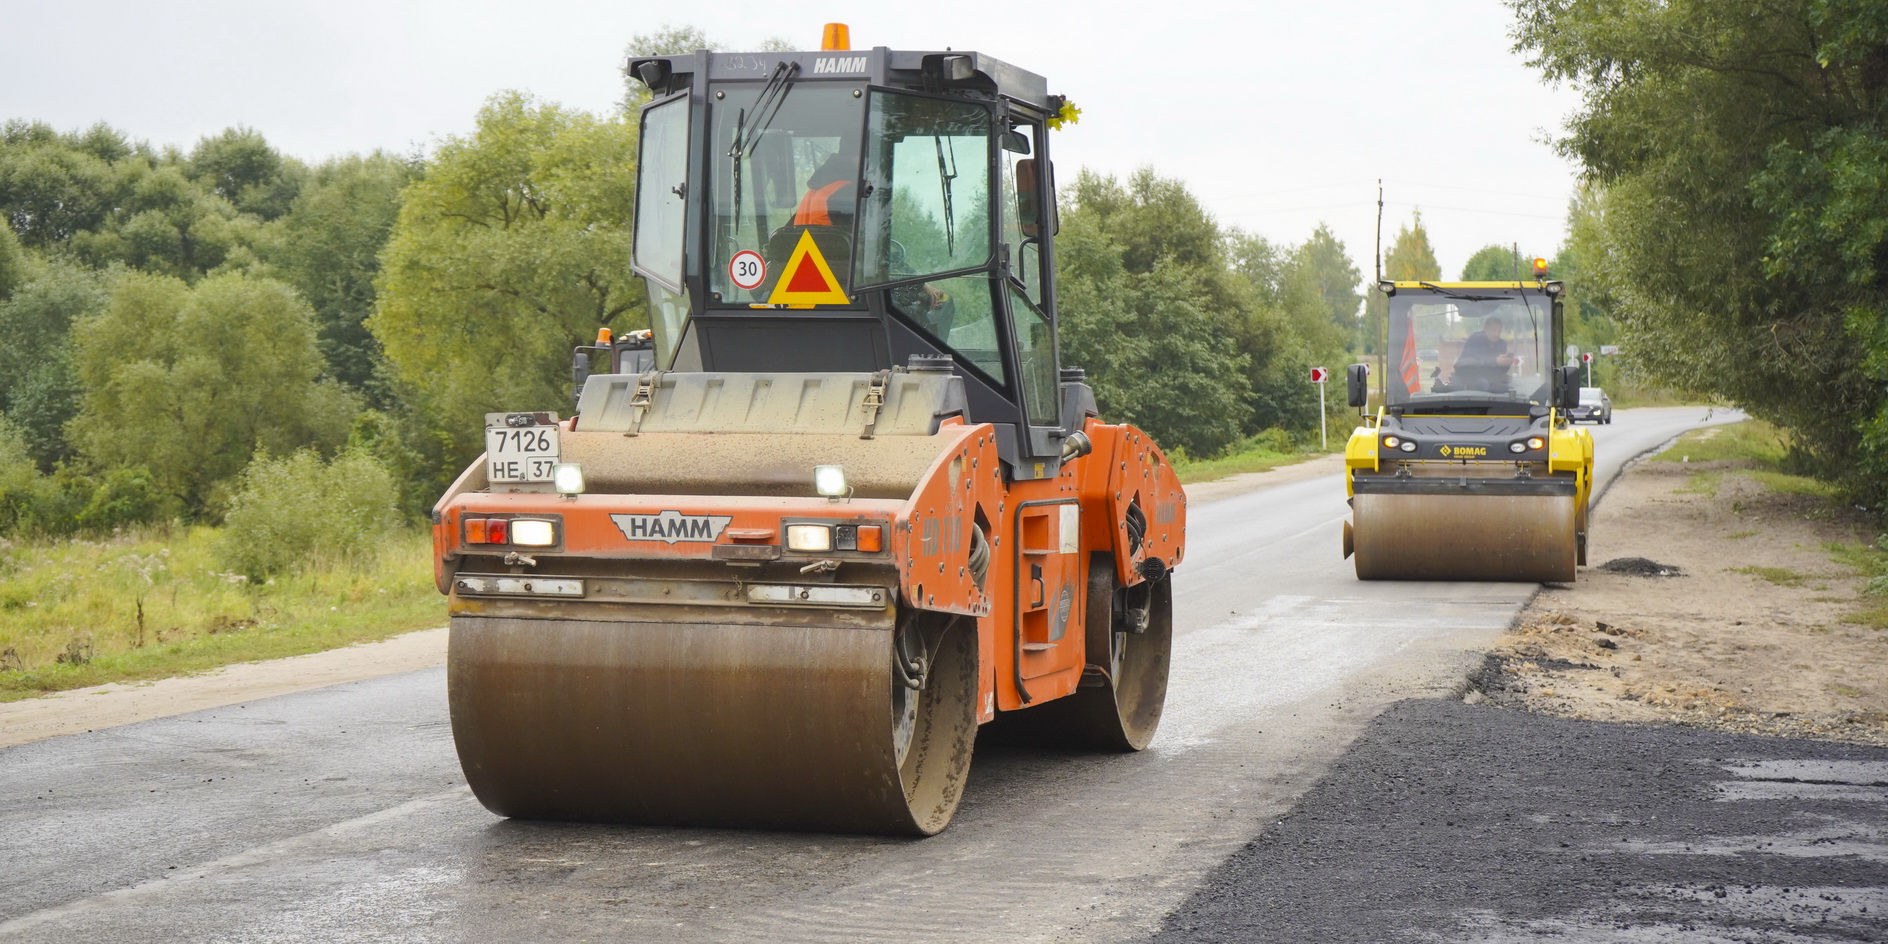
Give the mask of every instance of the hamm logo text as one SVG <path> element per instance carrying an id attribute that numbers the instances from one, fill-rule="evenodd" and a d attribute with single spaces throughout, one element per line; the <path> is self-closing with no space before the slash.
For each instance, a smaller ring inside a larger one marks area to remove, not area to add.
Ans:
<path id="1" fill-rule="evenodd" d="M 863 73 L 867 71 L 867 56 L 855 56 L 853 57 L 824 57 L 816 59 L 813 70 L 813 74 L 846 73 Z"/>
<path id="2" fill-rule="evenodd" d="M 669 545 L 679 541 L 702 542 L 714 542 L 731 520 L 731 516 L 685 515 L 673 510 L 666 510 L 656 514 L 611 514 L 612 519 L 627 539 L 633 541 L 660 541 Z"/>

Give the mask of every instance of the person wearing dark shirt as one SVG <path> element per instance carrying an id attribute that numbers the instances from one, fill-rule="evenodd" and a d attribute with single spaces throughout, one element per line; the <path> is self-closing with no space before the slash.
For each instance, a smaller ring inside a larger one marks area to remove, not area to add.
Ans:
<path id="1" fill-rule="evenodd" d="M 1482 331 L 1472 335 L 1466 339 L 1454 366 L 1454 386 L 1463 389 L 1499 392 L 1508 390 L 1508 375 L 1517 359 L 1509 353 L 1508 342 L 1500 337 L 1504 326 L 1500 316 L 1489 315 L 1484 321 Z"/>

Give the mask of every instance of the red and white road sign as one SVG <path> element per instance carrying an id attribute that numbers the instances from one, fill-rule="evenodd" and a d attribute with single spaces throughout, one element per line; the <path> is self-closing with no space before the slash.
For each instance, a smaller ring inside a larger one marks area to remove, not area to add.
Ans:
<path id="1" fill-rule="evenodd" d="M 1594 358 L 1594 354 L 1590 352 L 1584 352 L 1581 356 L 1583 363 L 1591 363 Z"/>
<path id="2" fill-rule="evenodd" d="M 1310 369 L 1310 376 L 1311 382 L 1318 383 L 1323 383 L 1327 381 L 1328 371 L 1325 367 L 1314 367 Z"/>
<path id="3" fill-rule="evenodd" d="M 730 259 L 729 270 L 731 281 L 740 288 L 750 290 L 757 288 L 765 280 L 766 266 L 764 259 L 756 251 L 744 250 L 737 253 Z"/>

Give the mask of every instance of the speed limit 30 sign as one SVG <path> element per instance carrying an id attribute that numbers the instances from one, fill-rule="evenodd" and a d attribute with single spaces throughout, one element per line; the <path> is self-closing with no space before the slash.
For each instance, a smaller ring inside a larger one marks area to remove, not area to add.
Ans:
<path id="1" fill-rule="evenodd" d="M 730 259 L 729 272 L 731 281 L 740 288 L 750 290 L 758 287 L 765 281 L 766 265 L 761 255 L 751 250 L 744 250 L 737 253 Z"/>

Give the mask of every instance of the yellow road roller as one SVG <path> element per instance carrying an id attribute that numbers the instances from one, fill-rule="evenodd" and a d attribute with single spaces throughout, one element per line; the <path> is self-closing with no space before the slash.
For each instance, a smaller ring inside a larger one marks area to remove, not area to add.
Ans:
<path id="1" fill-rule="evenodd" d="M 1387 352 L 1375 415 L 1366 413 L 1346 444 L 1345 461 L 1351 518 L 1343 526 L 1343 551 L 1361 580 L 1394 579 L 1571 582 L 1585 559 L 1593 453 L 1591 435 L 1573 426 L 1566 412 L 1578 405 L 1578 368 L 1556 365 L 1563 332 L 1563 283 L 1547 279 L 1545 260 L 1535 259 L 1533 281 L 1469 282 L 1380 281 L 1376 287 L 1388 297 Z M 1364 409 L 1370 401 L 1370 370 L 1357 363 L 1346 370 L 1350 405 Z"/>
<path id="2" fill-rule="evenodd" d="M 821 51 L 637 56 L 627 67 L 653 94 L 642 110 L 632 264 L 649 291 L 650 335 L 602 338 L 576 351 L 577 406 L 569 419 L 538 406 L 485 417 L 486 450 L 433 509 L 438 587 L 449 599 L 448 700 L 457 755 L 475 797 L 495 814 L 516 818 L 931 835 L 946 827 L 962 799 L 979 726 L 1004 717 L 1054 745 L 1131 752 L 1149 745 L 1163 712 L 1172 626 L 1171 572 L 1183 559 L 1186 497 L 1166 457 L 1140 429 L 1101 421 L 1082 370 L 1059 364 L 1051 128 L 1073 110 L 1036 75 L 973 51 L 854 50 L 832 29 Z"/>

